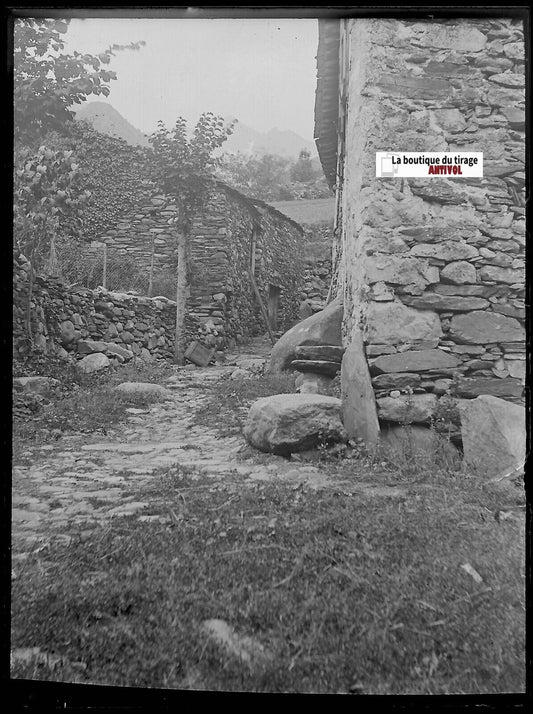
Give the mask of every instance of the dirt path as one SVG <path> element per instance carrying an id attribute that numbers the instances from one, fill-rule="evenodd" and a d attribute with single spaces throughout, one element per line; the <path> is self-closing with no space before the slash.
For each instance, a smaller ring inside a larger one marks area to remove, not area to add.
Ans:
<path id="1" fill-rule="evenodd" d="M 251 358 L 264 358 L 268 353 L 268 344 L 258 341 L 246 350 L 228 356 L 228 364 L 194 369 L 181 369 L 163 385 L 172 392 L 172 398 L 143 409 L 130 408 L 127 420 L 109 431 L 104 439 L 83 435 L 64 436 L 55 444 L 28 447 L 23 453 L 20 462 L 14 466 L 12 481 L 12 533 L 14 558 L 23 557 L 28 550 L 53 538 L 57 531 L 77 533 L 111 518 L 134 514 L 140 519 L 159 518 L 144 514 L 151 502 L 138 496 L 144 485 L 151 485 L 156 469 L 176 464 L 196 470 L 221 481 L 232 473 L 253 481 L 281 478 L 320 488 L 329 485 L 326 476 L 318 467 L 273 456 L 244 460 L 239 456 L 247 446 L 242 436 L 220 437 L 216 430 L 195 422 L 194 414 L 208 398 L 210 385 L 236 370 L 235 364 Z"/>

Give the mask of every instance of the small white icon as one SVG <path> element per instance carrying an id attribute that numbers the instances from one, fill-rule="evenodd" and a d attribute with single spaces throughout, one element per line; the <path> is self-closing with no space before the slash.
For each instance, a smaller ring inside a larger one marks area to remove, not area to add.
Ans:
<path id="1" fill-rule="evenodd" d="M 398 166 L 392 162 L 392 159 L 395 154 L 387 154 L 381 158 L 381 177 L 395 177 L 398 173 Z"/>

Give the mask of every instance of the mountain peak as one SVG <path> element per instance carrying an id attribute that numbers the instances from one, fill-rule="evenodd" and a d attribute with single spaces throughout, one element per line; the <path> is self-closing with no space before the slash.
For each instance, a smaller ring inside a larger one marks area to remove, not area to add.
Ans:
<path id="1" fill-rule="evenodd" d="M 96 130 L 104 134 L 125 140 L 128 144 L 143 146 L 149 146 L 148 138 L 123 117 L 111 104 L 99 101 L 95 101 L 86 103 L 76 109 L 75 119 L 86 121 Z"/>

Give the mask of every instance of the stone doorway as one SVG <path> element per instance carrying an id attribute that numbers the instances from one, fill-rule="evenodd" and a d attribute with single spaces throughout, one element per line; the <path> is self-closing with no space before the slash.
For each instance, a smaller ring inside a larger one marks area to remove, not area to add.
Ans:
<path id="1" fill-rule="evenodd" d="M 269 323 L 272 331 L 277 331 L 278 327 L 278 314 L 281 290 L 282 289 L 278 286 L 270 284 L 269 289 L 268 303 L 267 310 Z"/>

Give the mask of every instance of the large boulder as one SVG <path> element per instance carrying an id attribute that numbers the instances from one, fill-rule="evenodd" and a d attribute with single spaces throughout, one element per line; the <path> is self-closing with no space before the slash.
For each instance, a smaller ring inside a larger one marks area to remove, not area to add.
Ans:
<path id="1" fill-rule="evenodd" d="M 348 439 L 340 418 L 341 401 L 333 397 L 316 394 L 279 394 L 258 399 L 250 408 L 244 428 L 244 436 L 250 444 L 261 451 L 284 455 L 313 448 L 321 443 L 344 442 Z"/>
<path id="2" fill-rule="evenodd" d="M 489 478 L 511 471 L 523 465 L 526 454 L 525 408 L 521 406 L 490 395 L 482 395 L 472 400 L 461 400 L 459 406 L 464 454 L 465 462 L 479 473 Z"/>
<path id="3" fill-rule="evenodd" d="M 274 374 L 291 369 L 291 363 L 296 357 L 295 352 L 297 347 L 304 345 L 335 345 L 342 346 L 341 326 L 343 317 L 343 305 L 340 298 L 336 298 L 325 308 L 297 324 L 285 333 L 273 347 L 268 372 Z"/>
<path id="4" fill-rule="evenodd" d="M 93 353 L 86 356 L 78 362 L 78 367 L 83 371 L 87 373 L 91 373 L 110 366 L 110 360 L 104 353 Z"/>

